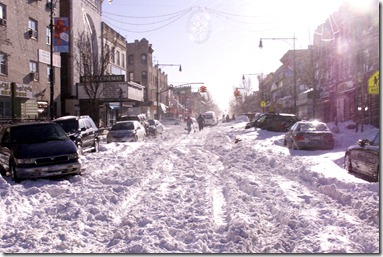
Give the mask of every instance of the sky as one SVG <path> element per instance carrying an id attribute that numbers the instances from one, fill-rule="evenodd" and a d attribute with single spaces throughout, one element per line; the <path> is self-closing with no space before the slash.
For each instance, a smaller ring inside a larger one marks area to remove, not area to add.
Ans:
<path id="1" fill-rule="evenodd" d="M 380 253 L 379 230 L 379 183 L 366 180 L 349 173 L 342 168 L 344 150 L 375 128 L 365 124 L 363 132 L 347 129 L 348 122 L 338 124 L 340 133 L 334 133 L 336 147 L 332 150 L 290 150 L 283 146 L 283 132 L 271 132 L 258 129 L 244 129 L 247 120 L 241 115 L 235 122 L 223 123 L 189 134 L 184 123 L 165 123 L 165 132 L 155 138 L 151 137 L 139 142 L 106 144 L 106 137 L 102 136 L 99 153 L 86 153 L 80 157 L 83 170 L 82 175 L 51 179 L 25 180 L 16 185 L 9 177 L 0 177 L 0 253 L 237 253 Z M 334 123 L 329 123 L 329 128 L 334 128 Z"/>
<path id="2" fill-rule="evenodd" d="M 162 1 L 150 0 L 131 1 L 123 0 L 114 0 L 110 3 L 104 0 L 103 7 L 103 20 L 110 26 L 126 38 L 129 43 L 146 38 L 154 49 L 153 58 L 154 63 L 165 64 L 180 64 L 183 72 L 179 72 L 177 67 L 165 66 L 161 69 L 168 74 L 168 83 L 176 86 L 186 83 L 203 82 L 222 111 L 227 110 L 229 101 L 233 98 L 234 88 L 241 87 L 243 74 L 250 82 L 255 92 L 258 87 L 257 75 L 273 72 L 281 65 L 279 60 L 289 50 L 293 49 L 295 43 L 295 49 L 306 49 L 308 45 L 312 43 L 312 36 L 317 27 L 323 23 L 336 11 L 345 0 L 327 0 L 323 1 L 315 0 L 272 0 L 268 1 L 254 0 L 166 0 Z M 262 50 L 258 48 L 260 38 L 264 38 Z M 277 38 L 275 41 L 269 38 Z"/>

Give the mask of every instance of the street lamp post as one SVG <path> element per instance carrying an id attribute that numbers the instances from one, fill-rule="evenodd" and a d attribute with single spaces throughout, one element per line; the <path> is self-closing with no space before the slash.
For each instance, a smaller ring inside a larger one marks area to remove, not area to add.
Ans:
<path id="1" fill-rule="evenodd" d="M 157 93 L 156 97 L 157 105 L 157 119 L 160 120 L 160 107 L 159 103 L 160 99 L 160 94 L 161 94 L 159 86 L 159 67 L 162 66 L 162 67 L 169 66 L 179 66 L 179 70 L 181 73 L 182 69 L 182 68 L 180 64 L 160 64 L 157 62 L 156 66 L 155 66 L 157 70 L 157 77 L 156 81 L 157 85 Z"/>
<path id="2" fill-rule="evenodd" d="M 295 36 L 292 38 L 260 38 L 259 47 L 260 48 L 264 47 L 263 46 L 262 40 L 293 40 L 293 73 L 294 79 L 293 77 L 294 83 L 294 114 L 297 114 L 297 109 L 296 102 L 297 98 L 296 91 L 296 54 L 295 41 L 297 38 L 296 39 Z"/>
<path id="3" fill-rule="evenodd" d="M 52 121 L 54 118 L 54 76 L 53 57 L 53 32 L 54 28 L 53 19 L 53 14 L 55 3 L 54 4 L 52 0 L 49 4 L 50 10 L 50 41 L 51 39 L 50 46 L 50 74 L 49 78 L 50 82 L 50 117 Z"/>

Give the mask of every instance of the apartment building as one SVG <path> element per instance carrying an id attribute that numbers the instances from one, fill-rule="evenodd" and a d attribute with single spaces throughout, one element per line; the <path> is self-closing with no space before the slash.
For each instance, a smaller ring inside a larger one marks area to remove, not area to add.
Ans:
<path id="1" fill-rule="evenodd" d="M 379 90 L 369 91 L 369 82 L 375 74 L 379 73 L 380 65 L 379 58 L 380 54 L 379 49 L 379 2 L 376 0 L 369 0 L 364 3 L 364 9 L 356 9 L 352 4 L 347 2 L 340 7 L 327 21 L 319 26 L 317 31 L 321 31 L 321 33 L 316 33 L 314 37 L 314 46 L 321 50 L 321 57 L 317 60 L 325 63 L 328 68 L 323 80 L 324 92 L 325 92 L 319 102 L 321 109 L 321 116 L 324 121 L 338 121 L 353 120 L 357 123 L 362 124 L 372 124 L 379 127 L 380 103 Z M 376 85 L 378 89 L 380 85 Z"/>
<path id="2" fill-rule="evenodd" d="M 0 0 L 0 117 L 4 119 L 14 118 L 21 119 L 49 118 L 52 110 L 54 115 L 60 114 L 62 112 L 60 104 L 61 100 L 60 85 L 60 79 L 61 59 L 59 54 L 55 53 L 51 53 L 51 46 L 52 42 L 50 24 L 51 26 L 50 18 L 55 15 L 60 11 L 59 6 L 53 4 L 49 1 Z M 53 81 L 52 84 L 50 78 L 51 70 L 51 63 L 53 63 Z"/>
<path id="3" fill-rule="evenodd" d="M 160 106 L 159 111 L 162 113 L 166 112 L 169 101 L 169 94 L 165 93 L 168 88 L 168 79 L 167 74 L 160 69 L 161 64 L 153 63 L 153 50 L 152 46 L 147 39 L 144 38 L 127 44 L 128 59 L 127 64 L 128 81 L 132 81 L 145 87 L 144 92 L 144 102 L 138 107 L 130 108 L 129 112 L 134 113 L 145 113 L 148 117 L 153 118 L 157 117 L 157 106 Z M 164 93 L 157 94 L 162 91 L 166 91 Z"/>

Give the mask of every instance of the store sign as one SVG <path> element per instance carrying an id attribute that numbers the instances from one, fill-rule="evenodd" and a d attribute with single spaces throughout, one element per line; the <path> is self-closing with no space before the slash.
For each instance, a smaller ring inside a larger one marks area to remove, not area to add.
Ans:
<path id="1" fill-rule="evenodd" d="M 15 92 L 14 97 L 25 98 L 32 98 L 33 96 L 32 92 L 32 87 L 31 85 L 15 83 Z M 0 81 L 0 96 L 7 96 L 11 97 L 12 96 L 11 91 L 11 82 Z"/>
<path id="2" fill-rule="evenodd" d="M 103 82 L 124 82 L 125 80 L 125 75 L 105 75 L 101 76 L 81 76 L 80 79 L 80 83 Z"/>
<path id="3" fill-rule="evenodd" d="M 39 55 L 39 62 L 49 65 L 50 65 L 50 52 L 39 49 L 38 53 Z M 53 66 L 56 67 L 61 67 L 61 56 L 56 54 L 53 54 Z"/>

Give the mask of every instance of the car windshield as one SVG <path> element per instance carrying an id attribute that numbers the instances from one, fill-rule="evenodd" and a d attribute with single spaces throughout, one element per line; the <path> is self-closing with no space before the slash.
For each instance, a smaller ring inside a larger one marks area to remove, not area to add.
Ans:
<path id="1" fill-rule="evenodd" d="M 149 125 L 153 125 L 151 126 L 155 125 L 155 121 L 153 120 L 148 120 Z"/>
<path id="2" fill-rule="evenodd" d="M 203 114 L 202 116 L 206 119 L 213 119 L 213 115 L 211 114 Z"/>
<path id="3" fill-rule="evenodd" d="M 20 126 L 16 126 L 11 128 L 11 144 L 30 144 L 47 142 L 48 141 L 65 140 L 67 137 L 63 130 L 55 124 L 35 124 L 37 125 Z"/>
<path id="4" fill-rule="evenodd" d="M 78 123 L 76 119 L 68 119 L 66 120 L 60 120 L 54 121 L 58 124 L 63 128 L 66 133 L 72 133 L 77 132 L 79 128 Z"/>
<path id="5" fill-rule="evenodd" d="M 120 130 L 134 130 L 134 124 L 131 122 L 125 122 L 127 123 L 123 122 L 125 123 L 117 123 L 113 126 L 111 130 L 113 131 Z"/>
<path id="6" fill-rule="evenodd" d="M 329 130 L 327 126 L 325 124 L 311 123 L 304 123 L 306 124 L 301 124 L 299 128 L 299 131 L 327 131 Z"/>

